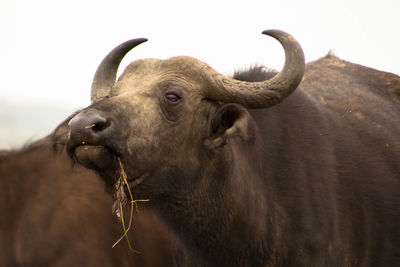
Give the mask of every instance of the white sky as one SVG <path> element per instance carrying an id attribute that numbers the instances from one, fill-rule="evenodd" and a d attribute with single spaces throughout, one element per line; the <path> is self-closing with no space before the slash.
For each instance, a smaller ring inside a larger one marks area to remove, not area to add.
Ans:
<path id="1" fill-rule="evenodd" d="M 115 0 L 111 1 L 75 0 L 64 1 L 48 0 L 0 0 L 0 103 L 18 103 L 65 108 L 71 112 L 89 104 L 91 79 L 102 58 L 116 45 L 131 38 L 146 37 L 149 41 L 134 49 L 123 62 L 123 66 L 136 59 L 149 57 L 164 58 L 179 55 L 188 55 L 206 62 L 220 72 L 230 74 L 236 69 L 258 63 L 280 70 L 284 60 L 283 52 L 277 41 L 261 34 L 262 30 L 273 28 L 282 29 L 292 34 L 302 45 L 307 61 L 312 61 L 327 54 L 330 50 L 343 59 L 400 75 L 400 12 L 400 0 L 336 0 L 332 1 L 316 0 L 278 0 L 272 1 L 236 0 L 206 0 L 200 1 L 156 0 Z"/>

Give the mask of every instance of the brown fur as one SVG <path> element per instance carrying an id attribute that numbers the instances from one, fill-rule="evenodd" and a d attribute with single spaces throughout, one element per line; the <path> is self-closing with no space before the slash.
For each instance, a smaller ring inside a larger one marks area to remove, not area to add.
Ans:
<path id="1" fill-rule="evenodd" d="M 72 166 L 71 162 L 65 152 L 56 153 L 53 149 L 54 138 L 48 137 L 19 151 L 11 151 L 3 153 L 0 160 L 0 211 L 2 215 L 0 219 L 0 266 L 97 266 L 114 266 L 118 267 L 149 266 L 173 266 L 170 234 L 163 223 L 143 205 L 140 206 L 140 213 L 134 213 L 133 229 L 129 232 L 129 237 L 134 249 L 139 250 L 140 255 L 129 250 L 125 238 L 114 248 L 110 248 L 123 232 L 122 225 L 111 212 L 112 197 L 104 192 L 104 183 L 93 172 L 78 165 Z M 58 134 L 59 142 L 62 134 Z"/>

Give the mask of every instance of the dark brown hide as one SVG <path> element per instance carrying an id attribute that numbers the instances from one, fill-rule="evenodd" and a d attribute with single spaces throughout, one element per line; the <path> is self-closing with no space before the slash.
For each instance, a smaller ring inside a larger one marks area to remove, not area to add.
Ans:
<path id="1" fill-rule="evenodd" d="M 129 237 L 134 249 L 139 250 L 140 254 L 130 251 L 124 238 L 115 248 L 111 247 L 123 233 L 122 225 L 111 211 L 113 200 L 111 196 L 104 191 L 104 184 L 93 172 L 78 165 L 72 166 L 71 162 L 65 153 L 56 153 L 53 149 L 53 142 L 49 137 L 19 151 L 4 152 L 0 159 L 0 239 L 0 266 L 66 266 L 114 266 L 118 267 L 149 266 L 173 266 L 170 235 L 164 224 L 151 212 L 144 207 L 140 207 L 140 213 L 135 213 L 133 229 L 129 233 Z"/>
<path id="2" fill-rule="evenodd" d="M 370 91 L 374 94 L 385 100 L 391 98 L 400 104 L 400 81 L 399 76 L 391 73 L 379 71 L 374 69 L 342 60 L 332 55 L 329 55 L 324 58 L 307 64 L 307 69 L 302 82 L 302 87 L 307 90 L 312 90 L 312 94 L 318 94 L 322 95 L 327 94 L 327 90 L 333 91 L 331 94 L 337 90 L 346 90 L 346 84 L 349 88 L 366 91 Z M 333 105 L 340 105 L 340 96 L 336 96 Z M 329 88 L 335 88 L 334 91 Z"/>
<path id="3" fill-rule="evenodd" d="M 272 251 L 281 250 L 285 256 L 278 256 L 273 260 L 283 266 L 396 266 L 400 259 L 400 228 L 398 222 L 400 218 L 400 197 L 398 193 L 400 189 L 400 108 L 399 103 L 400 77 L 344 61 L 334 57 L 326 57 L 306 65 L 304 77 L 299 89 L 281 104 L 263 111 L 249 111 L 263 136 L 258 146 L 262 147 L 261 158 L 263 165 L 267 192 L 272 197 L 270 201 L 276 204 L 274 232 L 281 236 L 272 243 Z"/>

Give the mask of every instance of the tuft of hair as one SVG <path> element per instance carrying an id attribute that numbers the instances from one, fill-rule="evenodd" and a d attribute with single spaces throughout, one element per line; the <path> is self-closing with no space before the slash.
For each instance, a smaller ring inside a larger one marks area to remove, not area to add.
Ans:
<path id="1" fill-rule="evenodd" d="M 336 58 L 337 58 L 337 57 L 334 52 L 334 50 L 329 50 L 329 51 L 325 57 L 328 58 L 333 58 L 331 57 Z"/>
<path id="2" fill-rule="evenodd" d="M 264 81 L 270 79 L 275 76 L 278 72 L 276 71 L 263 66 L 258 65 L 254 65 L 256 66 L 253 66 L 243 70 L 239 70 L 235 71 L 232 77 L 233 78 L 237 80 L 251 82 L 259 82 Z"/>

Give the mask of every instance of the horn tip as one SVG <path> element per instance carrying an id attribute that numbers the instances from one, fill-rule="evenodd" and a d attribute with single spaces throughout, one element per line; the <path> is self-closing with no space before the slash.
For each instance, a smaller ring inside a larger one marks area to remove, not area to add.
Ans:
<path id="1" fill-rule="evenodd" d="M 138 45 L 142 43 L 146 42 L 149 40 L 146 38 L 135 38 L 133 39 L 132 39 L 128 42 L 134 42 Z"/>
<path id="2" fill-rule="evenodd" d="M 262 31 L 262 34 L 267 35 L 274 37 L 284 35 L 289 35 L 289 34 L 281 30 L 273 29 L 270 29 Z"/>

